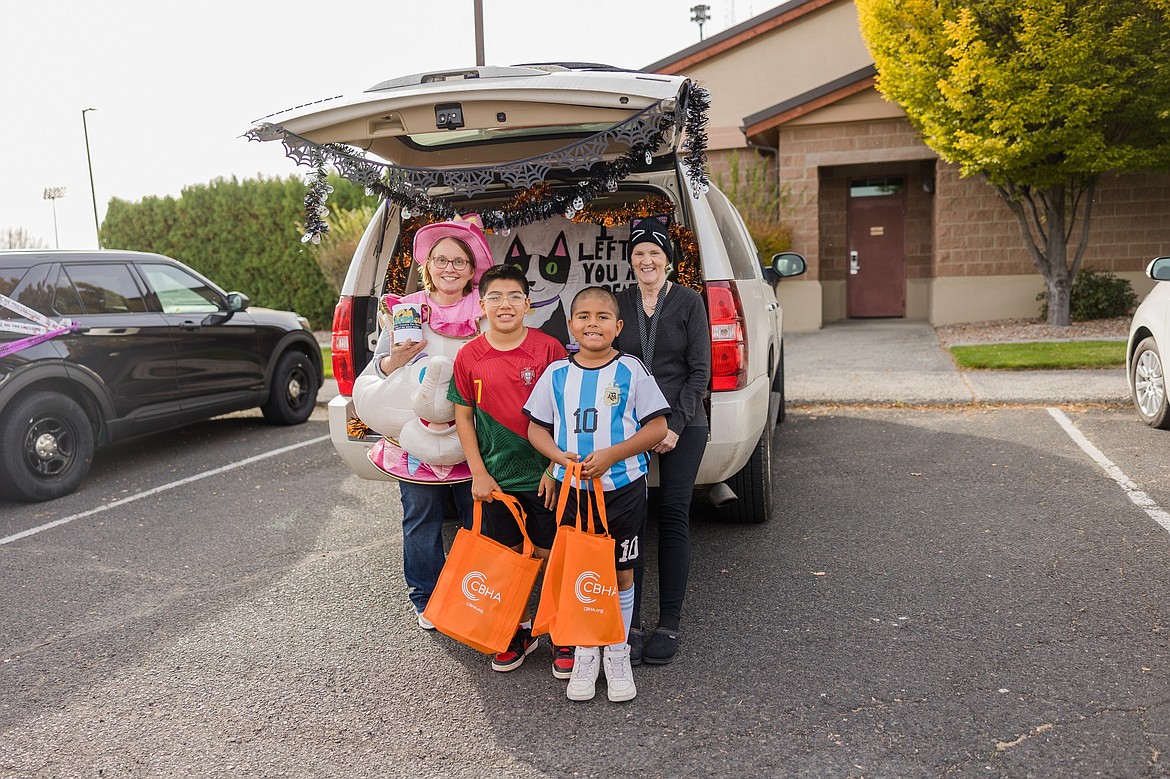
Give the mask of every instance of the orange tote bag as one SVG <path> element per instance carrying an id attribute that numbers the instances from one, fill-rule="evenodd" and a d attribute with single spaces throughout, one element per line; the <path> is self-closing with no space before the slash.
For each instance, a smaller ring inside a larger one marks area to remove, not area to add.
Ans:
<path id="1" fill-rule="evenodd" d="M 523 509 L 515 498 L 499 492 L 493 492 L 493 498 L 507 505 L 517 522 L 523 536 L 523 550 L 519 553 L 481 534 L 482 503 L 475 502 L 472 529 L 459 528 L 424 614 L 439 631 L 482 652 L 490 654 L 505 651 L 515 633 L 532 591 L 542 561 L 533 557 L 534 547 L 527 534 Z"/>
<path id="2" fill-rule="evenodd" d="M 592 505 L 584 492 L 580 463 L 573 463 L 568 469 L 558 497 L 557 520 L 559 524 L 546 572 L 534 630 L 546 628 L 553 643 L 560 646 L 599 646 L 619 643 L 625 641 L 625 630 L 619 603 L 615 557 L 615 541 L 609 534 L 600 479 L 592 479 L 591 484 L 600 532 L 594 534 Z M 560 524 L 564 517 L 570 490 L 577 500 L 577 521 L 571 524 Z M 582 512 L 581 501 L 583 496 L 588 510 Z"/>

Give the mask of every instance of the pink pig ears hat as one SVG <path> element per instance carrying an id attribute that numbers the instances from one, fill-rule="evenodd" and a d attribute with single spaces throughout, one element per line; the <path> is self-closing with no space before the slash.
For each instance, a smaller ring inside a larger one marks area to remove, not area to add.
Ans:
<path id="1" fill-rule="evenodd" d="M 447 221 L 424 225 L 415 232 L 413 247 L 413 256 L 420 266 L 426 263 L 434 244 L 445 238 L 456 238 L 462 240 L 471 249 L 474 268 L 472 283 L 477 285 L 484 272 L 495 263 L 482 228 L 482 221 L 479 214 L 473 213 Z"/>

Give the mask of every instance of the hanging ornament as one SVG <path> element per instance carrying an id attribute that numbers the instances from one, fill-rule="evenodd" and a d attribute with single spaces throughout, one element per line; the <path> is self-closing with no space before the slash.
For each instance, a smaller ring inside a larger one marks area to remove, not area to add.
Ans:
<path id="1" fill-rule="evenodd" d="M 696 86 L 688 92 L 685 102 L 686 117 L 684 127 L 685 134 L 683 162 L 692 183 L 692 193 L 696 199 L 703 193 L 709 190 L 709 180 L 705 169 L 706 161 L 707 134 L 706 130 L 708 109 L 710 105 L 710 92 L 704 88 Z"/>
<path id="2" fill-rule="evenodd" d="M 361 149 L 340 144 L 318 144 L 275 125 L 260 125 L 245 134 L 251 140 L 282 139 L 288 156 L 300 164 L 310 164 L 316 169 L 307 178 L 305 233 L 311 236 L 329 231 L 319 209 L 333 189 L 325 177 L 325 162 L 333 164 L 339 174 L 400 207 L 402 219 L 418 219 L 425 223 L 450 219 L 458 214 L 448 200 L 452 194 L 473 197 L 500 183 L 517 192 L 489 219 L 485 214 L 485 227 L 501 232 L 550 218 L 559 213 L 576 220 L 593 199 L 603 192 L 617 192 L 620 183 L 643 163 L 653 165 L 653 153 L 680 124 L 677 108 L 666 109 L 666 101 L 658 101 L 619 123 L 545 155 L 504 164 L 438 170 L 368 160 Z M 691 85 L 685 95 L 684 168 L 692 181 L 705 186 L 706 110 L 710 103 L 706 90 Z M 586 178 L 578 181 L 578 195 L 569 200 L 543 179 L 550 170 L 562 168 L 567 160 L 588 161 Z M 626 145 L 627 151 L 611 161 L 604 161 L 604 150 L 614 143 Z M 428 194 L 441 178 L 453 191 L 440 197 Z"/>

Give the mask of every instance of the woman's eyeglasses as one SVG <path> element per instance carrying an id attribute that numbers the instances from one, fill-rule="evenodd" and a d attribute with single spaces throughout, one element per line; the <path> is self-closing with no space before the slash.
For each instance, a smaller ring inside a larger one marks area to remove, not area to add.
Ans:
<path id="1" fill-rule="evenodd" d="M 506 301 L 515 306 L 522 305 L 525 301 L 527 296 L 519 292 L 515 292 L 504 295 L 497 293 L 488 294 L 482 298 L 485 304 L 493 306 L 497 306 Z"/>
<path id="2" fill-rule="evenodd" d="M 467 259 L 462 257 L 450 258 L 442 256 L 434 256 L 429 259 L 438 269 L 443 269 L 450 265 L 456 270 L 460 271 L 466 269 L 471 262 Z"/>

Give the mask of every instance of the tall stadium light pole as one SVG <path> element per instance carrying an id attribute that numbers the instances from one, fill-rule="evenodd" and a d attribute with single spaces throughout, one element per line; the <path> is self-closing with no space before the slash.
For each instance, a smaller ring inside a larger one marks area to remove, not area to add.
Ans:
<path id="1" fill-rule="evenodd" d="M 95 226 L 95 232 L 97 239 L 97 246 L 99 250 L 101 249 L 100 230 L 94 183 L 86 118 L 86 112 L 98 110 L 92 107 L 82 110 L 83 130 L 85 137 L 87 160 L 91 190 L 91 194 Z"/>
<path id="2" fill-rule="evenodd" d="M 55 248 L 60 249 L 58 232 L 57 217 L 55 207 L 55 200 L 65 196 L 65 187 L 50 187 L 44 189 L 43 198 L 51 201 L 53 209 L 54 224 Z"/>
<path id="3" fill-rule="evenodd" d="M 705 4 L 699 4 L 689 8 L 692 13 L 691 21 L 698 23 L 700 35 L 700 41 L 703 41 L 703 24 L 710 19 L 709 6 Z"/>
<path id="4" fill-rule="evenodd" d="M 484 33 L 483 28 L 483 5 L 482 0 L 474 0 L 474 15 L 476 58 L 476 64 L 479 68 L 485 65 Z"/>

